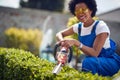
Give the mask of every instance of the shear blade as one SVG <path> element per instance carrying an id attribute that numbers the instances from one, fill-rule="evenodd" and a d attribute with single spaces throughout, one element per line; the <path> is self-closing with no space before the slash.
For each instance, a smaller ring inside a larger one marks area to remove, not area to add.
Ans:
<path id="1" fill-rule="evenodd" d="M 62 67 L 61 68 L 61 63 L 57 65 L 56 65 L 53 70 L 52 72 L 53 74 L 57 74 L 61 71 Z"/>

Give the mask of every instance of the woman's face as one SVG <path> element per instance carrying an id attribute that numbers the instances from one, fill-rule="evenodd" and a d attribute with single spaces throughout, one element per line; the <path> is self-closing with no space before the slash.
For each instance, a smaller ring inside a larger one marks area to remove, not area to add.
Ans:
<path id="1" fill-rule="evenodd" d="M 75 14 L 79 21 L 84 22 L 88 21 L 90 18 L 93 18 L 91 17 L 92 11 L 89 10 L 89 7 L 88 9 L 85 3 L 80 3 L 76 5 L 75 8 Z"/>

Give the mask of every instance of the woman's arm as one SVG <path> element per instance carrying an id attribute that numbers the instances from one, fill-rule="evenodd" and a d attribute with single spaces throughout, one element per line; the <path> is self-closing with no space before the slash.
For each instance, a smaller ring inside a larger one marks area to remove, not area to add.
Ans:
<path id="1" fill-rule="evenodd" d="M 108 36 L 108 33 L 106 32 L 102 33 L 97 35 L 93 45 L 93 47 L 89 47 L 84 45 L 84 43 L 81 49 L 83 52 L 84 53 L 87 55 L 92 56 L 93 56 L 97 57 L 99 54 Z M 77 47 L 79 47 L 81 44 L 82 43 L 77 40 L 73 39 L 64 39 L 65 36 L 68 36 L 74 33 L 73 28 L 71 27 L 69 28 L 64 30 L 57 33 L 56 36 L 58 41 L 60 41 L 61 45 L 64 46 L 69 47 L 75 45 Z"/>
<path id="2" fill-rule="evenodd" d="M 99 54 L 108 36 L 108 33 L 106 32 L 104 33 L 102 33 L 98 35 L 97 36 L 95 40 L 92 48 L 88 47 L 84 45 L 83 46 L 81 49 L 83 52 L 84 53 L 87 55 L 93 56 L 97 57 Z"/>
<path id="3" fill-rule="evenodd" d="M 68 28 L 57 33 L 56 36 L 57 40 L 60 41 L 64 40 L 64 37 L 67 36 L 74 34 L 73 27 L 69 27 L 71 28 Z"/>
<path id="4" fill-rule="evenodd" d="M 97 57 L 99 54 L 101 50 L 102 49 L 105 42 L 108 36 L 108 35 L 107 31 L 106 33 L 102 33 L 98 35 L 97 36 L 94 42 L 93 47 L 89 47 L 84 45 L 84 43 L 81 49 L 82 50 L 84 54 L 91 56 Z M 75 45 L 77 47 L 79 47 L 81 44 L 82 43 L 77 40 L 73 39 L 65 39 L 61 41 L 62 45 L 67 47 Z"/>

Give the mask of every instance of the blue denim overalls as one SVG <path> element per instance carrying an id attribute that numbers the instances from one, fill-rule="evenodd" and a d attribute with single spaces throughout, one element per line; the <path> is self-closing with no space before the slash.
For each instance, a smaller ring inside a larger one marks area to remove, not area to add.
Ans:
<path id="1" fill-rule="evenodd" d="M 82 63 L 82 70 L 85 71 L 89 71 L 93 73 L 93 74 L 97 74 L 96 73 L 103 76 L 111 76 L 118 72 L 120 68 L 120 56 L 115 53 L 116 45 L 110 38 L 110 44 L 111 48 L 105 49 L 103 47 L 98 57 L 86 56 Z M 79 23 L 78 32 L 78 38 L 80 42 L 89 47 L 92 47 L 93 45 L 93 43 L 96 37 L 96 33 L 95 32 L 97 25 L 99 22 L 100 21 L 96 21 L 96 23 L 94 25 L 92 31 L 91 29 L 91 34 L 83 36 L 79 35 L 81 34 L 81 25 L 83 24 Z"/>

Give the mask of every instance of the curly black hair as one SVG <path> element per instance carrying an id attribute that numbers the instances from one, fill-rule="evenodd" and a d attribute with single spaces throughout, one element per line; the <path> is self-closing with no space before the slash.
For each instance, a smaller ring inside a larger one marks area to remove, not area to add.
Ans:
<path id="1" fill-rule="evenodd" d="M 69 3 L 69 9 L 72 14 L 75 15 L 75 5 L 79 3 L 85 3 L 87 6 L 92 12 L 91 17 L 94 17 L 96 14 L 97 9 L 97 5 L 95 0 L 71 0 Z"/>

